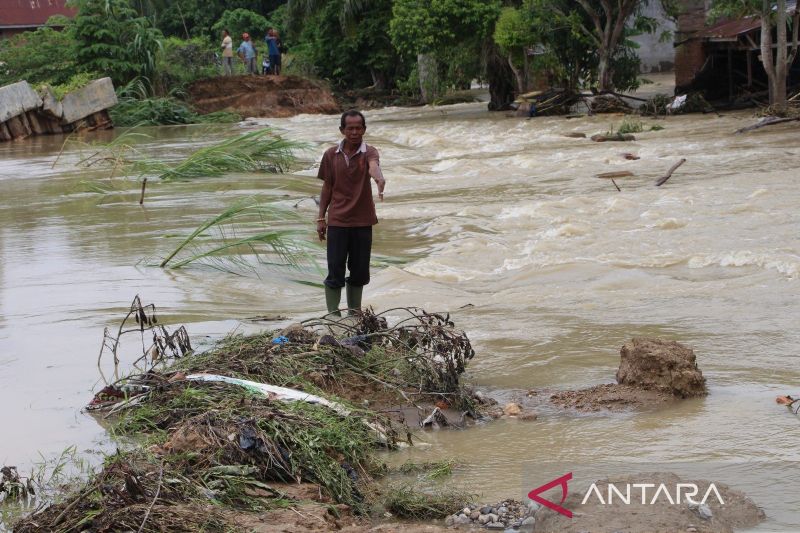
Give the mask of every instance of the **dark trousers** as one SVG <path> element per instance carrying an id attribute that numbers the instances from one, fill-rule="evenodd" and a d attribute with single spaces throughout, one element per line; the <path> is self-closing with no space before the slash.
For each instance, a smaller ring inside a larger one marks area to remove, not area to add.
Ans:
<path id="1" fill-rule="evenodd" d="M 334 288 L 342 288 L 346 283 L 354 286 L 362 286 L 368 284 L 370 279 L 369 268 L 372 240 L 372 226 L 360 227 L 345 227 L 327 226 L 327 251 L 328 275 L 324 282 L 327 287 Z M 350 271 L 349 277 L 345 277 L 345 266 Z"/>

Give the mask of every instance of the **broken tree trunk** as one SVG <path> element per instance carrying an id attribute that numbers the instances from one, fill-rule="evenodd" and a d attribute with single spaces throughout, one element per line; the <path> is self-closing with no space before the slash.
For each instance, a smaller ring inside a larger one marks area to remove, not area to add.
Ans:
<path id="1" fill-rule="evenodd" d="M 760 121 L 753 125 L 742 128 L 736 131 L 735 134 L 739 134 L 755 130 L 764 127 L 777 124 L 795 121 L 800 121 L 800 117 L 776 117 L 766 117 L 760 120 Z"/>
<path id="2" fill-rule="evenodd" d="M 682 164 L 686 162 L 686 158 L 682 158 L 676 163 L 668 170 L 666 175 L 658 179 L 655 184 L 656 186 L 660 186 L 664 184 L 668 180 L 669 180 L 672 175 L 676 169 L 680 167 Z"/>

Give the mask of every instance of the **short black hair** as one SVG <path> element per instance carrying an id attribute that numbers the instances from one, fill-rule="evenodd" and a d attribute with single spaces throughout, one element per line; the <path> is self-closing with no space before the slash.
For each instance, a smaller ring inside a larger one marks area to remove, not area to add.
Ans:
<path id="1" fill-rule="evenodd" d="M 346 124 L 346 117 L 353 117 L 357 116 L 361 118 L 363 127 L 366 128 L 366 121 L 364 116 L 361 112 L 357 110 L 353 109 L 346 111 L 341 115 L 340 124 L 340 129 L 344 129 Z"/>

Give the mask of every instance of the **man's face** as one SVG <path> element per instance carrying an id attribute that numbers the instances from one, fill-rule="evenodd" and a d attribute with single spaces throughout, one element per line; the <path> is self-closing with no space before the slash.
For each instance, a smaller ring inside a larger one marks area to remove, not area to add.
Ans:
<path id="1" fill-rule="evenodd" d="M 339 131 L 341 131 L 348 143 L 355 145 L 356 144 L 360 145 L 365 131 L 364 125 L 360 116 L 347 116 L 345 119 L 345 127 Z"/>

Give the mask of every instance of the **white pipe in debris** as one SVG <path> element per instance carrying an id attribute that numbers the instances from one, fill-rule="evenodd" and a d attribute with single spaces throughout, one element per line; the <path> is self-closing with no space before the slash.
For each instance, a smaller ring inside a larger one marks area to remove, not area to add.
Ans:
<path id="1" fill-rule="evenodd" d="M 271 399 L 283 401 L 301 401 L 323 405 L 344 417 L 351 416 L 351 411 L 341 404 L 329 400 L 325 398 L 298 390 L 221 375 L 200 373 L 187 375 L 185 379 L 191 381 L 222 382 L 241 386 L 252 392 L 261 394 Z M 387 436 L 386 430 L 377 425 L 364 420 L 365 425 L 377 433 L 379 441 L 384 444 L 388 444 L 389 440 Z"/>

